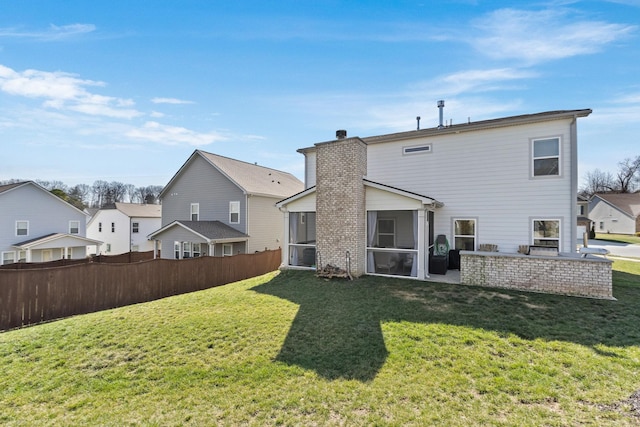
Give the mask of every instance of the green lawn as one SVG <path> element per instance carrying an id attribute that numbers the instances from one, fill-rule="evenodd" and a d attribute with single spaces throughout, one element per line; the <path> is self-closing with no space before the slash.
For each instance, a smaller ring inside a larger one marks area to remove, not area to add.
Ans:
<path id="1" fill-rule="evenodd" d="M 308 272 L 275 273 L 209 290 L 0 333 L 0 425 L 48 425 L 389 425 L 504 426 L 639 425 L 640 413 L 632 408 L 630 396 L 640 388 L 640 263 L 614 261 L 615 302 L 371 277 L 352 281 L 318 279 Z"/>
<path id="2" fill-rule="evenodd" d="M 640 244 L 640 236 L 617 234 L 600 233 L 596 233 L 596 239 L 601 240 L 607 241 L 627 243 L 634 244 Z"/>

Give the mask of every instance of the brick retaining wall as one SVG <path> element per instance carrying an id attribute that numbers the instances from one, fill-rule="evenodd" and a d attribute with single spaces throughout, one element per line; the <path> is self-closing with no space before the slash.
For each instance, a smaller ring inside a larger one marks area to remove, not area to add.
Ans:
<path id="1" fill-rule="evenodd" d="M 493 287 L 527 291 L 606 299 L 613 299 L 612 288 L 612 260 L 593 257 L 584 258 L 565 254 L 555 257 L 537 256 L 491 252 L 481 252 L 461 251 L 461 284 L 469 285 Z"/>

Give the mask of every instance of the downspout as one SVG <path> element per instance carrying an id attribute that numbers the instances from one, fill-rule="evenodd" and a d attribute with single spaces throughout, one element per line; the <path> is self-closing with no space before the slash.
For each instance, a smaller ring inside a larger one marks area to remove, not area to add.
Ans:
<path id="1" fill-rule="evenodd" d="M 578 177 L 578 172 L 577 168 L 578 164 L 577 133 L 577 116 L 574 114 L 570 127 L 570 144 L 571 154 L 570 162 L 571 166 L 570 179 L 571 198 L 570 213 L 570 236 L 569 247 L 564 250 L 570 252 L 575 252 L 575 246 L 578 238 L 577 233 L 577 199 Z"/>

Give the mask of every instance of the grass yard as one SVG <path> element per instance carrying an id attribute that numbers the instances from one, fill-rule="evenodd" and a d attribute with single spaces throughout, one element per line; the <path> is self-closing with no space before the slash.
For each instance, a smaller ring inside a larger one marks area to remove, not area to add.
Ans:
<path id="1" fill-rule="evenodd" d="M 640 389 L 640 263 L 614 261 L 615 302 L 371 277 L 352 282 L 319 280 L 307 271 L 271 274 L 209 290 L 0 333 L 0 425 L 160 425 L 390 425 L 503 426 L 639 425 L 640 410 L 631 396 Z"/>
<path id="2" fill-rule="evenodd" d="M 596 239 L 601 240 L 608 241 L 625 243 L 634 244 L 640 244 L 640 236 L 618 234 L 600 233 L 596 233 Z"/>

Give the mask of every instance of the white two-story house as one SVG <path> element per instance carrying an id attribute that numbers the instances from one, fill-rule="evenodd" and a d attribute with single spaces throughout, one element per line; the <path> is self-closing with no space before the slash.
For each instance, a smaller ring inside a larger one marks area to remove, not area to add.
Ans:
<path id="1" fill-rule="evenodd" d="M 349 269 L 356 277 L 362 274 L 401 275 L 421 279 L 429 277 L 431 260 L 435 254 L 450 255 L 451 251 L 476 251 L 484 247 L 506 253 L 515 253 L 531 246 L 543 246 L 561 253 L 575 253 L 577 234 L 577 157 L 578 153 L 577 120 L 592 113 L 589 109 L 531 114 L 368 137 L 347 137 L 346 131 L 337 131 L 337 139 L 297 150 L 305 156 L 305 190 L 277 203 L 284 212 L 286 246 L 283 251 L 283 264 L 290 267 L 314 269 L 317 263 Z"/>
<path id="2" fill-rule="evenodd" d="M 161 218 L 162 206 L 157 204 L 147 204 L 125 203 L 116 202 L 113 206 L 103 208 L 97 211 L 87 224 L 87 237 L 102 241 L 102 245 L 98 249 L 94 246 L 89 248 L 89 254 L 114 255 L 131 252 L 146 252 L 154 249 L 154 242 L 149 240 L 147 236 L 161 226 Z"/>

